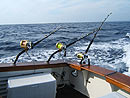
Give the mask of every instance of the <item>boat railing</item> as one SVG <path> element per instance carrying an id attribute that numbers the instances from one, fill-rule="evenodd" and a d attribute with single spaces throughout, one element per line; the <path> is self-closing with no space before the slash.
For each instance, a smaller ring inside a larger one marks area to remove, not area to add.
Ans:
<path id="1" fill-rule="evenodd" d="M 107 69 L 97 66 L 92 65 L 88 66 L 84 64 L 85 65 L 80 65 L 78 62 L 74 61 L 67 61 L 67 62 L 59 60 L 55 60 L 57 61 L 51 61 L 50 63 L 39 61 L 41 62 L 34 62 L 36 63 L 32 62 L 24 63 L 18 63 L 15 67 L 13 64 L 9 63 L 0 64 L 0 72 L 18 71 L 27 70 L 34 70 L 38 69 L 51 68 L 63 67 L 67 67 L 68 66 L 77 70 L 86 70 L 88 71 L 99 75 L 105 77 L 105 79 L 107 82 L 112 84 L 130 93 L 130 77 L 121 73 L 117 72 Z"/>

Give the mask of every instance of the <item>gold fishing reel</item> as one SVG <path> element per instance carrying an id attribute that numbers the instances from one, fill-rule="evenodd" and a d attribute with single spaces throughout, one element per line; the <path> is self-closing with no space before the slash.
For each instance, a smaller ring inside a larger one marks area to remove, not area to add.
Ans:
<path id="1" fill-rule="evenodd" d="M 81 59 L 85 58 L 84 57 L 84 54 L 80 52 L 80 53 L 77 54 L 77 57 Z"/>
<path id="2" fill-rule="evenodd" d="M 25 48 L 23 49 L 27 50 L 32 48 L 32 42 L 31 42 L 27 40 L 21 40 L 20 44 L 21 48 Z"/>
<path id="3" fill-rule="evenodd" d="M 63 43 L 57 42 L 56 44 L 56 48 L 60 49 L 61 51 L 64 47 Z"/>
<path id="4" fill-rule="evenodd" d="M 64 53 L 64 57 L 66 57 L 66 45 L 63 41 L 63 43 L 57 42 L 56 44 L 56 48 L 60 49 L 57 51 L 62 51 L 63 49 Z"/>
<path id="5" fill-rule="evenodd" d="M 77 56 L 80 60 L 81 58 L 80 64 L 85 64 L 87 63 L 83 62 L 86 57 L 88 60 L 88 66 L 90 66 L 90 59 L 87 57 L 89 56 L 84 53 L 81 53 L 81 52 L 77 54 Z"/>

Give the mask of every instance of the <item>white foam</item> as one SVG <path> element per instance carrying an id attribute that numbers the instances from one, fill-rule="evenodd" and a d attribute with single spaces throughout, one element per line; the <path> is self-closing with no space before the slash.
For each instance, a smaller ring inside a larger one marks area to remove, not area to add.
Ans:
<path id="1" fill-rule="evenodd" d="M 130 46 L 128 41 L 124 41 L 127 40 L 123 38 L 115 41 L 113 41 L 106 43 L 93 43 L 88 53 L 89 57 L 91 58 L 92 64 L 101 66 L 103 67 L 112 69 L 120 72 L 120 71 L 124 72 L 122 71 L 127 69 L 125 68 L 129 68 L 127 74 L 127 76 L 129 72 L 130 74 L 130 59 L 129 61 L 130 55 Z M 85 45 L 79 47 L 75 47 L 75 50 L 79 52 L 85 51 L 88 45 L 88 43 L 83 44 Z M 113 52 L 115 53 L 112 53 Z"/>
<path id="2" fill-rule="evenodd" d="M 130 76 L 130 44 L 128 44 L 124 46 L 125 56 L 124 55 L 123 60 L 126 64 L 126 67 L 128 67 L 128 72 L 126 72 L 124 73 Z"/>
<path id="3" fill-rule="evenodd" d="M 120 39 L 116 41 L 112 41 L 107 43 L 93 43 L 88 53 L 89 57 L 91 60 L 91 64 L 97 65 L 103 67 L 108 68 L 119 71 L 123 68 L 128 67 L 128 72 L 124 72 L 125 74 L 130 75 L 130 43 L 124 39 Z M 28 52 L 31 58 L 31 59 L 25 54 L 20 56 L 18 62 L 31 62 L 32 60 L 39 61 L 47 61 L 47 60 L 52 53 L 57 50 L 44 50 L 40 49 L 42 50 L 36 50 L 36 52 L 33 52 L 34 50 Z M 74 46 L 72 51 L 69 47 L 69 49 L 67 49 L 67 59 L 71 59 L 78 60 L 76 56 L 76 54 L 80 52 L 84 52 L 86 49 L 89 43 L 88 42 L 86 43 L 78 43 L 82 45 Z M 12 63 L 12 59 L 14 60 L 16 56 L 11 56 L 13 57 L 8 57 L 0 59 L 0 63 Z M 63 55 L 63 51 L 62 53 L 56 54 L 52 60 L 61 59 L 63 58 L 61 58 Z M 113 50 L 116 54 L 117 52 L 117 55 L 112 54 Z"/>
<path id="4" fill-rule="evenodd" d="M 31 61 L 47 61 L 48 58 L 53 52 L 57 50 L 40 50 L 39 51 L 37 50 L 37 52 L 33 52 L 33 51 L 32 52 L 28 51 L 29 56 L 26 53 L 22 54 L 19 58 L 17 62 L 31 62 Z M 6 57 L 6 58 L 2 58 L 2 59 L 0 59 L 0 63 L 13 63 L 13 60 L 15 60 L 16 56 Z M 29 56 L 31 56 L 29 57 Z M 32 57 L 30 58 L 30 57 Z"/>
<path id="5" fill-rule="evenodd" d="M 129 37 L 130 39 L 130 33 L 128 33 L 127 32 L 126 37 Z"/>

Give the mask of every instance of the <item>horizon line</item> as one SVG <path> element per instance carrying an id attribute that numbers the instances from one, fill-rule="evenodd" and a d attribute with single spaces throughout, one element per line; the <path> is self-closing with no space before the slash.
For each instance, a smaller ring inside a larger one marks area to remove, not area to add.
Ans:
<path id="1" fill-rule="evenodd" d="M 103 21 L 88 21 L 84 22 L 84 21 L 79 22 L 77 21 L 78 22 L 74 21 L 72 22 L 43 22 L 39 23 L 41 22 L 33 23 L 7 23 L 3 24 L 5 23 L 1 24 L 0 23 L 0 27 L 2 25 L 22 25 L 26 24 L 24 25 L 29 24 L 58 24 L 62 23 L 60 24 L 69 23 L 93 23 L 97 22 L 98 23 Z M 130 21 L 126 20 L 128 21 L 105 21 L 108 22 L 130 22 Z"/>

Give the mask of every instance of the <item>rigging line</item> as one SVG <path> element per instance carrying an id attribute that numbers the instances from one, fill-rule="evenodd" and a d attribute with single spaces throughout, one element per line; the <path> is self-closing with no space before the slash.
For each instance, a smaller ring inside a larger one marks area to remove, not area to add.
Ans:
<path id="1" fill-rule="evenodd" d="M 31 49 L 33 49 L 33 47 L 40 43 L 42 41 L 50 36 L 54 33 L 58 31 L 58 30 L 62 28 L 61 26 L 59 27 L 58 27 L 54 30 L 51 32 L 49 32 L 51 33 L 45 36 L 45 37 L 40 40 L 39 40 L 35 43 L 33 44 Z M 20 55 L 29 50 L 29 49 L 28 47 L 25 51 L 25 49 L 20 52 L 16 57 L 13 63 L 15 66 L 16 64 L 16 63 Z"/>

